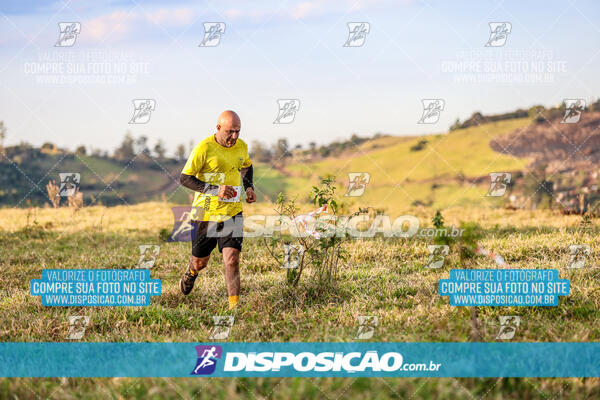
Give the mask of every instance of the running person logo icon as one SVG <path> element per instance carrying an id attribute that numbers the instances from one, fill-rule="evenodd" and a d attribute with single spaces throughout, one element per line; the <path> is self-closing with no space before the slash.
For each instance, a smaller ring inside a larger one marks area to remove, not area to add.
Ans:
<path id="1" fill-rule="evenodd" d="M 222 347 L 217 345 L 200 345 L 195 347 L 198 357 L 197 361 L 196 366 L 190 375 L 208 375 L 214 373 L 217 364 L 217 360 L 222 358 Z"/>
<path id="2" fill-rule="evenodd" d="M 348 22 L 348 27 L 349 33 L 348 38 L 342 47 L 361 47 L 365 42 L 367 35 L 370 31 L 370 23 L 366 22 Z"/>
<path id="3" fill-rule="evenodd" d="M 64 197 L 68 197 L 73 196 L 79 187 L 81 178 L 79 173 L 59 173 L 60 183 L 59 196 Z"/>
<path id="4" fill-rule="evenodd" d="M 445 99 L 422 99 L 423 112 L 421 117 L 418 122 L 418 124 L 434 124 L 438 122 L 440 118 L 441 114 L 445 107 Z"/>
<path id="5" fill-rule="evenodd" d="M 133 99 L 134 108 L 134 112 L 129 124 L 145 124 L 149 122 L 152 113 L 156 107 L 156 101 L 153 99 Z"/>
<path id="6" fill-rule="evenodd" d="M 277 101 L 279 110 L 276 119 L 272 124 L 287 124 L 292 123 L 295 119 L 296 113 L 299 111 L 300 101 L 299 99 L 278 99 Z"/>
<path id="7" fill-rule="evenodd" d="M 225 34 L 226 24 L 223 22 L 203 22 L 205 32 L 204 37 L 202 41 L 199 45 L 199 47 L 214 47 L 220 44 L 221 37 Z"/>
<path id="8" fill-rule="evenodd" d="M 490 186 L 488 191 L 485 197 L 498 197 L 504 195 L 511 181 L 512 174 L 508 172 L 501 172 L 497 173 L 490 173 Z"/>
<path id="9" fill-rule="evenodd" d="M 485 47 L 500 47 L 504 46 L 507 40 L 508 36 L 512 30 L 512 24 L 509 22 L 490 22 L 489 25 L 490 31 L 490 35 Z"/>
<path id="10" fill-rule="evenodd" d="M 586 106 L 586 101 L 583 99 L 565 99 L 564 102 L 565 108 L 565 112 L 560 124 L 571 124 L 579 122 L 582 114 L 585 110 Z"/>

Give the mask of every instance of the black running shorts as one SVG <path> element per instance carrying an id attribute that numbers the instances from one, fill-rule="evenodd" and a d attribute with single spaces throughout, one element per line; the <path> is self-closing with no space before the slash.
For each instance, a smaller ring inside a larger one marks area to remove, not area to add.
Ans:
<path id="1" fill-rule="evenodd" d="M 243 238 L 243 217 L 241 212 L 235 216 L 223 222 L 203 221 L 192 221 L 193 228 L 192 237 L 192 255 L 196 257 L 202 258 L 210 255 L 214 248 L 218 245 L 219 251 L 222 253 L 223 248 L 228 247 L 235 248 L 241 251 Z"/>

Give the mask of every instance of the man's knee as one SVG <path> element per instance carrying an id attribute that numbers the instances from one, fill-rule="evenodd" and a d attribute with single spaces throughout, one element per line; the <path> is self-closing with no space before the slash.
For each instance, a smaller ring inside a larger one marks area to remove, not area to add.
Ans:
<path id="1" fill-rule="evenodd" d="M 232 248 L 224 248 L 223 251 L 223 256 L 224 262 L 226 266 L 231 268 L 235 268 L 239 266 L 239 250 Z"/>
<path id="2" fill-rule="evenodd" d="M 206 267 L 208 263 L 209 259 L 209 256 L 200 258 L 199 257 L 191 256 L 190 261 L 191 264 L 195 270 L 200 270 Z"/>

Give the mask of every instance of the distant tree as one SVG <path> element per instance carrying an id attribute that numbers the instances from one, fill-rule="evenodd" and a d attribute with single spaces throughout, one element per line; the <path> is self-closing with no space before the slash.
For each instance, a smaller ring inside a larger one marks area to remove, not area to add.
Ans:
<path id="1" fill-rule="evenodd" d="M 252 153 L 251 158 L 259 162 L 267 162 L 271 161 L 272 154 L 266 146 L 262 143 L 258 141 L 253 141 L 251 147 L 251 151 Z"/>
<path id="2" fill-rule="evenodd" d="M 86 155 L 86 149 L 84 145 L 81 145 L 76 148 L 75 153 L 79 155 Z"/>
<path id="3" fill-rule="evenodd" d="M 147 137 L 142 135 L 135 140 L 134 147 L 134 151 L 137 155 L 138 154 L 142 153 L 148 155 L 150 154 L 150 151 L 148 147 L 148 139 Z"/>
<path id="4" fill-rule="evenodd" d="M 543 122 L 545 119 L 544 113 L 545 109 L 546 108 L 542 105 L 536 105 L 529 108 L 528 113 L 529 117 L 536 122 Z"/>
<path id="5" fill-rule="evenodd" d="M 132 159 L 135 155 L 134 150 L 134 140 L 130 132 L 127 132 L 119 148 L 116 149 L 114 153 L 114 158 L 121 161 L 128 160 Z"/>
<path id="6" fill-rule="evenodd" d="M 175 155 L 177 160 L 185 160 L 186 158 L 186 152 L 185 145 L 183 144 L 179 144 L 176 149 Z"/>
<path id="7" fill-rule="evenodd" d="M 7 129 L 3 121 L 0 121 L 0 153 L 4 152 L 3 151 L 4 140 L 6 136 Z"/>
<path id="8" fill-rule="evenodd" d="M 46 154 L 55 155 L 60 153 L 61 152 L 57 147 L 56 145 L 50 142 L 45 142 L 41 147 L 40 152 Z"/>
<path id="9" fill-rule="evenodd" d="M 314 141 L 309 143 L 309 147 L 311 155 L 316 155 L 317 151 L 317 146 L 315 142 Z"/>
<path id="10" fill-rule="evenodd" d="M 289 147 L 287 140 L 288 139 L 282 138 L 280 138 L 274 146 L 273 157 L 276 162 L 284 162 L 285 158 L 290 156 Z"/>
<path id="11" fill-rule="evenodd" d="M 160 138 L 155 145 L 153 149 L 157 157 L 157 158 L 162 159 L 165 157 L 166 150 L 164 146 L 164 143 Z"/>
<path id="12" fill-rule="evenodd" d="M 459 118 L 457 118 L 454 123 L 450 126 L 449 130 L 452 131 L 459 129 L 461 126 L 461 124 Z"/>
<path id="13" fill-rule="evenodd" d="M 319 148 L 319 152 L 322 158 L 323 157 L 327 157 L 331 152 L 331 151 L 328 147 L 324 146 L 323 146 Z"/>

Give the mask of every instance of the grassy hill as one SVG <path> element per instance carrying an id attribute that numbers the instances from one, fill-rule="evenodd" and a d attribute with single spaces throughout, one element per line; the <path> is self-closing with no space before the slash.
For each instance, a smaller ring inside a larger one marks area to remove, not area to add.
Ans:
<path id="1" fill-rule="evenodd" d="M 310 163 L 291 162 L 278 174 L 270 173 L 268 182 L 262 181 L 259 174 L 256 179 L 258 190 L 270 192 L 268 185 L 271 181 L 283 180 L 282 185 L 289 194 L 302 200 L 310 187 L 318 181 L 318 177 L 330 174 L 338 176 L 339 190 L 344 191 L 348 183 L 348 172 L 369 172 L 370 182 L 363 196 L 359 198 L 346 198 L 355 202 L 389 210 L 399 207 L 422 204 L 438 207 L 469 205 L 486 206 L 495 200 L 484 197 L 490 183 L 485 179 L 480 179 L 478 185 L 473 183 L 492 172 L 520 171 L 531 161 L 526 158 L 519 158 L 493 151 L 489 145 L 491 139 L 508 134 L 529 124 L 530 120 L 525 118 L 495 122 L 475 127 L 456 130 L 444 135 L 431 135 L 408 138 L 396 137 L 385 137 L 372 140 L 341 156 Z"/>
<path id="2" fill-rule="evenodd" d="M 492 151 L 489 144 L 492 139 L 512 132 L 527 125 L 531 121 L 525 118 L 495 122 L 453 131 L 449 134 L 412 137 L 385 136 L 369 140 L 335 157 L 329 157 L 316 161 L 302 161 L 296 156 L 289 158 L 285 167 L 276 169 L 267 164 L 256 163 L 255 181 L 260 200 L 273 200 L 281 190 L 303 202 L 311 188 L 321 176 L 336 175 L 340 191 L 344 192 L 348 183 L 347 172 L 368 172 L 371 176 L 368 188 L 362 198 L 346 198 L 351 202 L 389 209 L 419 204 L 437 207 L 468 205 L 484 206 L 490 204 L 490 199 L 483 197 L 487 190 L 485 181 L 474 186 L 473 182 L 491 172 L 521 170 L 530 160 Z M 0 164 L 0 205 L 26 205 L 28 200 L 34 205 L 50 204 L 44 189 L 49 180 L 58 180 L 58 172 L 79 172 L 81 176 L 81 187 L 86 205 L 117 205 L 159 200 L 182 204 L 188 204 L 191 192 L 178 185 L 178 178 L 184 162 L 168 159 L 158 160 L 142 154 L 128 161 L 118 161 L 112 158 L 74 154 L 45 154 L 29 147 L 27 154 L 3 158 Z"/>
<path id="3" fill-rule="evenodd" d="M 170 160 L 153 160 L 139 156 L 127 162 L 120 162 L 112 158 L 74 154 L 45 154 L 36 149 L 30 149 L 25 156 L 21 154 L 10 158 L 4 157 L 0 163 L 0 205 L 15 205 L 24 206 L 28 203 L 41 206 L 50 204 L 46 191 L 46 186 L 51 179 L 59 183 L 59 173 L 64 172 L 81 173 L 81 191 L 86 205 L 100 204 L 109 205 L 131 204 L 165 198 L 175 202 L 187 202 L 188 196 L 187 190 L 182 188 L 178 189 L 178 177 L 183 164 Z"/>

